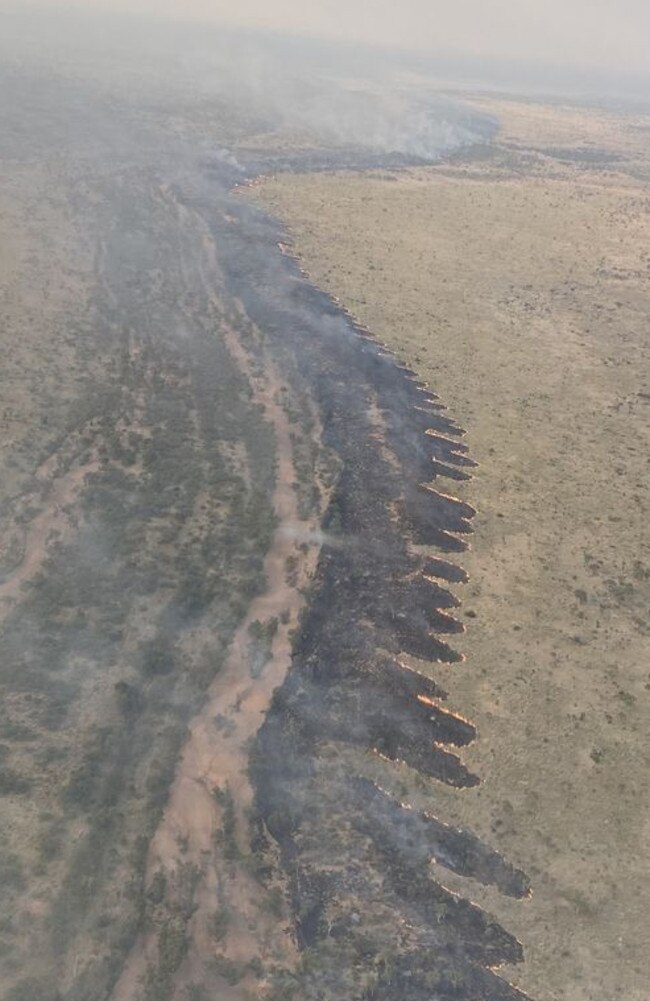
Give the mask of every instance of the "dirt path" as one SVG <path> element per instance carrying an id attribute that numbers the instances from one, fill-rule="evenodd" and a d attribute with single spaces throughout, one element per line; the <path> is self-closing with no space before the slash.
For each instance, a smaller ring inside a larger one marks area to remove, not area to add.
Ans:
<path id="1" fill-rule="evenodd" d="M 277 452 L 277 483 L 274 496 L 278 525 L 265 561 L 266 590 L 253 601 L 234 638 L 228 658 L 211 687 L 203 710 L 193 719 L 161 823 L 150 847 L 146 877 L 150 885 L 160 872 L 167 876 L 168 896 L 173 897 L 177 872 L 189 863 L 197 874 L 186 956 L 175 977 L 174 998 L 185 998 L 187 986 L 202 983 L 211 964 L 210 981 L 215 982 L 215 970 L 238 971 L 237 983 L 219 983 L 220 1001 L 245 997 L 252 988 L 258 996 L 265 980 L 259 969 L 295 967 L 297 951 L 279 887 L 275 889 L 273 908 L 269 907 L 267 891 L 251 873 L 247 860 L 250 853 L 249 811 L 254 797 L 247 773 L 249 744 L 262 724 L 274 690 L 282 683 L 290 663 L 290 635 L 305 601 L 301 590 L 314 573 L 318 556 L 318 517 L 302 521 L 299 515 L 289 419 L 279 403 L 281 380 L 267 358 L 263 377 L 252 376 L 250 361 L 232 329 L 223 330 L 228 349 L 253 388 L 254 400 L 262 406 L 275 431 Z M 137 941 L 115 990 L 113 1001 L 136 1001 L 149 968 L 161 965 L 160 946 L 157 931 L 150 931 Z M 256 653 L 250 629 L 252 623 L 266 623 L 277 620 L 277 629 L 272 638 L 269 660 L 255 679 L 250 673 Z M 308 542 L 308 552 L 301 552 L 296 571 L 287 577 L 287 559 L 297 555 L 301 542 Z"/>
<path id="2" fill-rule="evenodd" d="M 29 522 L 21 542 L 17 540 L 18 526 L 14 524 L 7 531 L 7 537 L 16 541 L 23 551 L 22 559 L 0 584 L 0 623 L 8 616 L 19 599 L 22 587 L 35 576 L 47 558 L 49 541 L 55 537 L 58 542 L 64 541 L 74 523 L 69 509 L 79 497 L 86 477 L 99 469 L 99 458 L 94 450 L 87 461 L 72 468 L 57 478 L 53 469 L 58 460 L 58 453 L 48 459 L 36 473 L 37 481 L 47 483 L 45 508 Z M 39 504 L 38 491 L 34 490 L 20 501 L 21 510 L 27 510 L 32 503 Z"/>

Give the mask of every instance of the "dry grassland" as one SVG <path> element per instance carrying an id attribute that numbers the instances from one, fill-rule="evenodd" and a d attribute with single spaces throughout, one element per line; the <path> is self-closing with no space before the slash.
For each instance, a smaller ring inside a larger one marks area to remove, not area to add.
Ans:
<path id="1" fill-rule="evenodd" d="M 494 151 L 432 168 L 389 173 L 279 176 L 256 190 L 253 196 L 286 221 L 296 251 L 316 283 L 338 297 L 354 314 L 432 384 L 464 428 L 480 470 L 463 495 L 479 509 L 472 549 L 463 560 L 471 578 L 461 595 L 468 629 L 462 643 L 467 662 L 442 669 L 455 708 L 479 724 L 479 739 L 467 753 L 467 763 L 484 777 L 483 786 L 460 794 L 443 786 L 417 791 L 408 774 L 396 775 L 396 786 L 449 822 L 467 825 L 529 872 L 535 888 L 531 902 L 510 902 L 477 885 L 471 895 L 498 915 L 525 943 L 528 961 L 512 978 L 540 1001 L 646 1001 L 650 899 L 648 844 L 650 689 L 650 557 L 648 549 L 650 374 L 650 216 L 649 121 L 590 111 L 483 99 L 476 102 L 498 116 L 503 126 Z M 464 882 L 444 873 L 441 881 L 459 890 Z"/>

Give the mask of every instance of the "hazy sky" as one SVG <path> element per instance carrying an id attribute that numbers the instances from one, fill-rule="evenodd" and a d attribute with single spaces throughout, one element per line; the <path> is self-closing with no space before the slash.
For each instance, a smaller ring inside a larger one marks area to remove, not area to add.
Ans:
<path id="1" fill-rule="evenodd" d="M 647 74 L 650 67 L 650 0 L 232 0 L 228 3 L 223 0 L 73 0 L 65 5 L 74 9 L 142 12 L 214 20 L 273 29 L 426 50 L 512 59 L 530 59 L 570 66 L 599 68 Z M 39 0 L 39 7 L 61 7 L 61 0 Z"/>

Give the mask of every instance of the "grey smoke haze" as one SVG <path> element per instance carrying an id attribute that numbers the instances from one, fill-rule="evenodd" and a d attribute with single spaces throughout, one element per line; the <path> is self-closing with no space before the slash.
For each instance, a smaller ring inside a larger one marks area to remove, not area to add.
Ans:
<path id="1" fill-rule="evenodd" d="M 196 134 L 187 137 L 195 150 L 202 148 L 236 170 L 245 161 L 264 171 L 253 147 L 241 155 L 235 152 L 239 118 L 249 136 L 277 133 L 306 139 L 306 147 L 362 148 L 375 154 L 431 160 L 456 147 L 490 137 L 496 125 L 491 119 L 441 94 L 426 68 L 377 51 L 257 32 L 165 22 L 161 19 L 44 14 L 32 19 L 22 14 L 0 16 L 0 56 L 4 78 L 0 116 L 12 118 L 13 94 L 23 105 L 26 86 L 34 92 L 10 146 L 46 141 L 86 150 L 89 143 L 109 157 L 143 155 L 147 141 L 146 117 L 152 108 L 172 117 L 192 106 L 197 124 Z M 127 139 L 123 122 L 113 129 L 114 99 L 138 109 L 136 132 Z M 274 160 L 267 141 L 264 145 L 267 166 L 287 166 L 280 147 Z M 102 95 L 107 104 L 100 119 L 96 118 L 93 101 Z M 39 109 L 38 131 L 29 127 L 29 112 Z M 183 141 L 173 121 L 168 145 Z M 221 136 L 216 122 L 221 113 L 228 135 Z M 7 142 L 17 125 L 7 126 L 3 131 Z M 46 73 L 51 81 L 42 86 Z"/>
<path id="2" fill-rule="evenodd" d="M 60 9 L 153 15 L 159 19 L 170 18 L 228 23 L 248 28 L 300 34 L 422 52 L 488 59 L 543 62 L 551 66 L 646 76 L 650 62 L 650 5 L 644 0 L 510 0 L 326 0 L 238 0 L 237 4 L 218 0 L 75 0 L 63 5 L 60 0 L 39 0 L 38 6 L 27 2 L 20 5 L 23 11 Z"/>
<path id="3" fill-rule="evenodd" d="M 47 73 L 61 80 L 61 101 L 52 94 L 49 114 L 39 116 L 41 140 L 44 121 L 56 141 L 99 140 L 88 100 L 90 83 L 115 99 L 148 104 L 173 116 L 175 108 L 204 102 L 216 101 L 257 121 L 253 132 L 283 131 L 306 133 L 327 144 L 362 145 L 375 151 L 431 159 L 445 151 L 490 135 L 493 123 L 469 114 L 440 94 L 441 87 L 482 88 L 594 98 L 645 98 L 650 89 L 639 68 L 647 34 L 631 31 L 632 11 L 637 9 L 640 25 L 650 21 L 650 12 L 626 0 L 613 25 L 607 7 L 597 2 L 589 7 L 577 0 L 554 22 L 558 45 L 550 47 L 550 34 L 535 29 L 558 5 L 523 0 L 514 16 L 512 0 L 498 0 L 486 10 L 475 0 L 447 8 L 437 0 L 372 5 L 363 0 L 350 0 L 345 18 L 341 0 L 325 5 L 278 0 L 263 5 L 259 0 L 246 0 L 236 5 L 200 0 L 135 0 L 84 0 L 61 7 L 52 0 L 7 4 L 0 1 L 0 60 L 4 73 L 4 115 L 10 111 L 12 86 L 24 91 L 26 69 L 37 82 Z M 230 139 L 221 143 L 211 116 L 211 153 L 223 147 L 232 156 Z M 113 158 L 122 139 L 108 134 L 110 115 L 101 122 Z M 613 46 L 606 52 L 595 45 L 608 23 Z M 612 57 L 617 45 L 625 57 L 626 72 L 614 66 Z M 24 119 L 19 143 L 33 141 Z M 137 127 L 139 147 L 146 141 L 141 115 Z M 582 46 L 569 46 L 569 40 L 581 34 Z M 554 64 L 534 61 L 533 55 L 550 58 Z M 191 136 L 193 147 L 209 134 Z M 61 116 L 70 120 L 63 131 L 57 123 Z M 549 41 L 544 53 L 538 44 L 543 37 Z M 85 90 L 76 89 L 74 81 L 85 81 Z M 68 98 L 71 85 L 74 91 L 74 109 Z M 179 137 L 173 129 L 170 144 Z"/>

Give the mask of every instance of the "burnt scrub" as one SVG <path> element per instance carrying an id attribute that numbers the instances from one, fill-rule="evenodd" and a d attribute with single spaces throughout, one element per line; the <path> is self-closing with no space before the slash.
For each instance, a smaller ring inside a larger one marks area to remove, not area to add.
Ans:
<path id="1" fill-rule="evenodd" d="M 465 582 L 466 574 L 452 559 L 467 548 L 474 508 L 447 491 L 473 467 L 462 428 L 447 416 L 436 396 L 323 293 L 311 285 L 279 237 L 273 221 L 233 197 L 226 227 L 206 202 L 199 209 L 210 226 L 226 288 L 264 338 L 290 390 L 313 399 L 321 426 L 321 447 L 336 458 L 338 475 L 323 522 L 323 543 L 307 603 L 294 636 L 290 670 L 278 689 L 251 751 L 254 844 L 263 880 L 271 880 L 278 864 L 287 883 L 295 938 L 301 951 L 300 967 L 292 972 L 293 986 L 304 998 L 510 1000 L 525 997 L 498 974 L 499 967 L 523 960 L 522 946 L 481 909 L 449 892 L 431 875 L 431 860 L 518 898 L 529 895 L 527 878 L 470 833 L 443 825 L 434 815 L 436 781 L 463 791 L 481 780 L 464 765 L 461 750 L 477 736 L 472 722 L 443 707 L 447 692 L 429 675 L 439 663 L 446 672 L 462 657 L 453 649 L 453 636 L 464 629 L 451 612 L 460 603 L 446 584 Z M 385 771 L 404 767 L 431 790 L 432 815 L 417 813 L 351 768 L 369 756 Z M 271 845 L 280 849 L 272 866 L 268 862 Z M 416 669 L 402 661 L 406 655 L 422 665 Z"/>
<path id="2" fill-rule="evenodd" d="M 103 90 L 45 76 L 6 105 L 14 151 L 11 194 L 1 207 L 13 221 L 15 247 L 1 264 L 20 294 L 8 300 L 5 433 L 15 449 L 3 469 L 7 580 L 3 579 L 2 805 L 8 915 L 0 934 L 0 995 L 11 999 L 58 996 L 64 1001 L 224 1001 L 308 999 L 510 996 L 497 967 L 520 960 L 520 944 L 474 904 L 449 892 L 434 866 L 509 890 L 512 877 L 471 835 L 439 824 L 434 792 L 444 787 L 460 798 L 480 780 L 465 758 L 476 727 L 444 693 L 460 657 L 458 601 L 430 560 L 467 550 L 473 510 L 455 499 L 444 470 L 471 470 L 462 431 L 431 392 L 337 304 L 313 286 L 290 255 L 281 254 L 279 226 L 231 193 L 249 174 L 283 161 L 268 148 L 273 122 L 233 123 L 228 110 L 213 105 L 197 120 L 195 104 L 153 107 L 134 92 L 106 102 Z M 322 144 L 302 162 L 312 167 L 368 157 L 349 148 L 332 154 Z M 408 810 L 415 784 L 430 797 L 430 816 Z M 11 269 L 34 251 L 23 282 Z"/>

